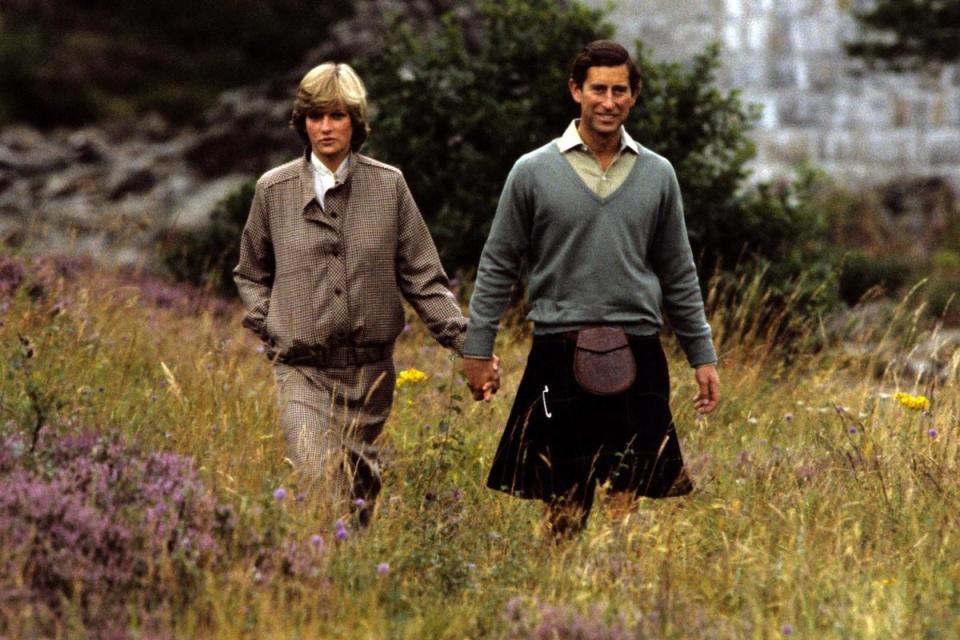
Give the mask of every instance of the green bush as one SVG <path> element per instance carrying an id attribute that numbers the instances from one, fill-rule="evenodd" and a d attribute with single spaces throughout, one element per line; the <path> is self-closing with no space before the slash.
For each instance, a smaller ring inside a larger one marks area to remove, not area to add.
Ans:
<path id="1" fill-rule="evenodd" d="M 434 32 L 417 32 L 399 17 L 388 23 L 383 47 L 356 63 L 376 106 L 369 145 L 374 155 L 401 168 L 431 229 L 445 264 L 452 271 L 474 269 L 488 232 L 504 180 L 515 159 L 559 135 L 576 112 L 566 86 L 570 61 L 584 43 L 613 34 L 611 27 L 601 22 L 601 13 L 577 3 L 568 4 L 545 0 L 480 1 L 469 20 L 453 12 L 446 14 Z"/>
<path id="2" fill-rule="evenodd" d="M 853 252 L 848 256 L 843 265 L 839 280 L 839 294 L 841 299 L 849 305 L 853 305 L 860 301 L 870 290 L 878 289 L 887 293 L 894 293 L 911 283 L 916 273 L 915 266 L 907 259 L 896 256 L 871 256 L 861 252 Z"/>
<path id="3" fill-rule="evenodd" d="M 579 112 L 566 87 L 570 62 L 585 42 L 612 35 L 612 28 L 603 21 L 603 13 L 578 4 L 541 0 L 483 1 L 477 4 L 472 17 L 448 13 L 434 29 L 417 31 L 398 17 L 387 24 L 383 46 L 356 63 L 373 100 L 370 146 L 372 155 L 401 167 L 432 232 L 445 264 L 451 272 L 470 272 L 476 267 L 506 175 L 518 157 L 558 136 Z M 642 144 L 668 158 L 675 166 L 682 189 L 688 229 L 704 282 L 718 267 L 738 272 L 760 265 L 770 286 L 782 292 L 776 300 L 806 300 L 794 290 L 799 281 L 820 292 L 833 274 L 832 258 L 825 248 L 826 217 L 810 202 L 818 177 L 811 171 L 802 171 L 798 179 L 747 187 L 748 163 L 756 151 L 746 136 L 756 117 L 755 108 L 743 106 L 737 91 L 723 91 L 715 86 L 715 73 L 720 64 L 718 47 L 711 46 L 687 65 L 654 62 L 640 44 L 635 57 L 647 80 L 627 127 Z M 190 258 L 181 248 L 176 272 L 195 282 L 214 268 L 207 256 Z M 234 242 L 246 212 L 242 206 L 237 212 Z M 204 232 L 220 242 L 219 229 Z M 818 306 L 830 297 L 818 294 Z"/>
<path id="4" fill-rule="evenodd" d="M 232 276 L 232 269 L 237 265 L 239 258 L 239 241 L 242 230 L 248 216 L 255 189 L 256 181 L 250 180 L 219 203 L 211 213 L 209 223 L 199 231 L 180 231 L 169 234 L 162 245 L 162 260 L 172 275 L 178 280 L 205 287 L 222 296 L 236 296 L 236 291 Z"/>
<path id="5" fill-rule="evenodd" d="M 437 241 L 444 262 L 451 271 L 472 271 L 479 258 L 505 177 L 517 157 L 559 136 L 578 110 L 565 87 L 571 61 L 586 42 L 612 34 L 602 14 L 576 2 L 560 3 L 541 0 L 493 2 L 479 2 L 471 20 L 449 13 L 436 32 L 415 32 L 399 19 L 388 26 L 383 48 L 357 63 L 377 107 L 372 123 L 371 147 L 375 155 L 402 168 Z M 757 116 L 756 108 L 744 106 L 737 91 L 723 91 L 714 84 L 720 62 L 718 46 L 709 47 L 688 65 L 654 62 L 638 42 L 636 60 L 647 78 L 627 128 L 640 143 L 672 161 L 681 186 L 689 234 L 705 280 L 718 267 L 730 269 L 745 262 L 768 263 L 770 283 L 785 289 L 813 264 L 824 265 L 823 274 L 833 271 L 824 247 L 826 224 L 806 200 L 813 178 L 747 189 L 748 162 L 756 153 L 747 135 Z"/>

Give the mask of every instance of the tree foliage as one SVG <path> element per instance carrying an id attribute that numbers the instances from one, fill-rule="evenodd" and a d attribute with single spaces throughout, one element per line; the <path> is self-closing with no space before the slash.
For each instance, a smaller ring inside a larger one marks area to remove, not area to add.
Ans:
<path id="1" fill-rule="evenodd" d="M 568 4 L 545 0 L 482 0 L 470 16 L 448 13 L 435 28 L 416 30 L 399 17 L 386 26 L 382 47 L 355 63 L 368 86 L 372 102 L 370 153 L 401 168 L 429 225 L 448 270 L 469 272 L 475 268 L 490 226 L 504 180 L 517 157 L 556 138 L 579 112 L 567 89 L 568 67 L 584 43 L 612 35 L 601 13 L 577 3 Z M 720 64 L 718 47 L 710 47 L 688 64 L 655 62 L 639 44 L 635 55 L 646 82 L 627 127 L 640 143 L 670 160 L 678 172 L 688 229 L 703 279 L 711 276 L 718 267 L 733 271 L 758 266 L 786 301 L 799 274 L 827 257 L 823 249 L 826 226 L 822 215 L 809 201 L 810 179 L 748 186 L 749 162 L 756 152 L 747 135 L 755 119 L 756 110 L 743 104 L 738 93 L 717 88 L 714 77 Z M 229 217 L 237 234 L 250 199 L 229 206 L 233 216 L 218 211 L 201 255 L 214 255 L 212 248 L 223 242 L 224 222 Z M 179 270 L 175 255 L 170 267 L 196 282 L 214 272 L 227 284 L 232 265 L 190 264 Z M 819 274 L 825 276 L 829 269 L 828 261 Z"/>
<path id="2" fill-rule="evenodd" d="M 376 156 L 401 167 L 432 231 L 446 265 L 455 269 L 475 267 L 505 178 L 515 159 L 559 134 L 575 113 L 566 86 L 569 64 L 579 47 L 592 40 L 612 35 L 611 27 L 601 23 L 601 13 L 578 4 L 569 5 L 545 0 L 483 0 L 469 20 L 448 12 L 434 33 L 417 32 L 398 17 L 387 27 L 384 47 L 357 63 L 376 105 L 370 144 Z"/>
<path id="3" fill-rule="evenodd" d="M 358 63 L 377 108 L 372 123 L 371 147 L 376 156 L 401 167 L 435 236 L 446 266 L 454 271 L 474 268 L 487 234 L 504 180 L 516 158 L 558 136 L 579 111 L 566 87 L 571 61 L 585 43 L 612 34 L 601 13 L 578 4 L 539 0 L 491 2 L 481 1 L 469 22 L 449 13 L 436 33 L 417 33 L 399 20 L 388 27 L 383 49 Z M 758 114 L 743 104 L 737 91 L 721 90 L 715 83 L 720 48 L 711 46 L 687 64 L 655 62 L 639 44 L 635 56 L 645 76 L 643 91 L 626 127 L 640 143 L 669 159 L 676 169 L 683 196 L 689 234 L 705 275 L 719 265 L 732 267 L 746 256 L 780 261 L 812 217 L 799 203 L 793 190 L 789 199 L 779 189 L 746 189 L 747 163 L 756 153 L 747 135 Z M 803 235 L 816 235 L 822 228 L 813 225 Z"/>
<path id="4" fill-rule="evenodd" d="M 0 122 L 25 121 L 40 125 L 81 123 L 106 116 L 122 115 L 152 109 L 178 122 L 194 117 L 224 89 L 250 83 L 290 69 L 301 60 L 305 52 L 322 41 L 329 26 L 349 13 L 351 4 L 342 2 L 217 0 L 210 2 L 192 2 L 188 0 L 65 0 L 54 2 L 20 0 L 0 3 Z"/>
<path id="5" fill-rule="evenodd" d="M 950 63 L 960 59 L 960 0 L 879 0 L 868 10 L 854 12 L 855 18 L 869 30 L 865 38 L 847 44 L 847 49 L 850 54 L 898 71 L 916 69 L 930 63 Z"/>

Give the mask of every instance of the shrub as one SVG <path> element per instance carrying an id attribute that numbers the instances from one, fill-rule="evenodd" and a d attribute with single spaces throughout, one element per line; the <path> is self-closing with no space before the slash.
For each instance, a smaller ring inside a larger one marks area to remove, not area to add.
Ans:
<path id="1" fill-rule="evenodd" d="M 519 156 L 559 136 L 578 111 L 567 90 L 568 65 L 584 43 L 613 33 L 601 14 L 579 4 L 513 0 L 506 2 L 479 2 L 472 20 L 450 12 L 436 33 L 416 33 L 399 20 L 388 26 L 384 47 L 358 63 L 378 107 L 372 120 L 371 148 L 383 159 L 402 167 L 449 269 L 471 271 L 477 264 L 507 172 Z M 639 142 L 673 162 L 681 186 L 689 234 L 705 279 L 717 265 L 730 268 L 746 259 L 761 258 L 774 265 L 769 275 L 785 286 L 811 264 L 823 259 L 823 219 L 804 201 L 812 179 L 746 189 L 747 162 L 756 154 L 747 134 L 757 115 L 756 108 L 744 106 L 737 91 L 723 91 L 714 84 L 720 49 L 712 45 L 687 65 L 654 62 L 639 43 L 636 58 L 647 79 L 627 127 Z"/>
<path id="2" fill-rule="evenodd" d="M 0 438 L 0 548 L 4 549 L 2 573 L 12 578 L 3 580 L 0 602 L 21 606 L 35 606 L 39 612 L 58 612 L 66 601 L 77 607 L 86 625 L 107 622 L 137 600 L 151 604 L 181 598 L 190 592 L 196 572 L 214 564 L 221 555 L 220 530 L 229 520 L 229 510 L 220 506 L 200 481 L 190 459 L 171 454 L 142 452 L 115 438 L 103 437 L 87 430 L 60 434 L 45 427 L 34 449 L 25 437 L 9 424 Z"/>
<path id="3" fill-rule="evenodd" d="M 894 293 L 910 283 L 915 273 L 915 266 L 907 259 L 897 256 L 870 256 L 862 252 L 853 252 L 847 258 L 843 265 L 839 280 L 839 297 L 848 304 L 853 306 L 871 289 L 880 289 L 886 292 Z"/>
<path id="4" fill-rule="evenodd" d="M 398 17 L 387 25 L 383 47 L 356 63 L 377 108 L 371 118 L 370 146 L 376 156 L 401 168 L 430 227 L 445 264 L 451 271 L 474 269 L 487 234 L 504 180 L 516 158 L 558 136 L 576 112 L 566 86 L 571 59 L 584 43 L 613 34 L 610 26 L 601 22 L 601 13 L 577 3 L 559 3 L 546 0 L 482 0 L 469 16 L 450 11 L 433 31 L 417 31 Z"/>

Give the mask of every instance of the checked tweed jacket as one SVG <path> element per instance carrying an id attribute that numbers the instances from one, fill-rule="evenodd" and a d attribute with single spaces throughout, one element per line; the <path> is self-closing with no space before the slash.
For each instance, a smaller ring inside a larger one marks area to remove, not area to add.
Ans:
<path id="1" fill-rule="evenodd" d="M 311 165 L 305 156 L 269 171 L 258 181 L 251 211 L 241 239 L 240 260 L 233 273 L 247 311 L 243 323 L 265 341 L 268 354 L 282 362 L 313 361 L 326 366 L 350 366 L 350 362 L 339 361 L 343 347 L 389 350 L 405 324 L 400 295 L 405 297 L 440 344 L 461 353 L 466 322 L 448 286 L 448 281 L 428 230 L 400 171 L 363 155 L 353 153 L 346 177 L 326 193 L 324 209 L 317 203 Z"/>
<path id="2" fill-rule="evenodd" d="M 405 323 L 401 295 L 410 303 L 437 341 L 461 354 L 466 322 L 450 290 L 435 245 L 399 170 L 359 154 L 352 154 L 345 177 L 326 193 L 324 208 L 317 201 L 312 170 L 307 155 L 265 173 L 258 182 L 249 217 L 241 237 L 240 260 L 233 274 L 247 311 L 242 322 L 263 340 L 268 355 L 274 360 L 280 418 L 290 459 L 307 482 L 305 490 L 335 499 L 362 498 L 371 505 L 380 489 L 380 468 L 376 443 L 390 412 L 395 382 L 392 348 Z"/>

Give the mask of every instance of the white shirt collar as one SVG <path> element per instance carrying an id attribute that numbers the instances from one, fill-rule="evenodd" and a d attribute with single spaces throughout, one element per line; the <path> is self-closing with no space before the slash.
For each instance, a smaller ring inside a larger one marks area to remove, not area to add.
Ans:
<path id="1" fill-rule="evenodd" d="M 587 148 L 578 131 L 579 119 L 574 119 L 567 128 L 561 137 L 556 140 L 561 153 L 565 153 L 577 147 Z M 620 127 L 620 152 L 628 149 L 639 156 L 639 145 L 627 132 L 623 126 Z"/>
<path id="2" fill-rule="evenodd" d="M 331 172 L 315 154 L 311 152 L 310 157 L 310 161 L 313 172 L 315 194 L 321 209 L 325 209 L 325 196 L 328 191 L 338 184 L 343 182 L 349 169 L 352 154 L 348 154 L 341 163 L 335 172 Z"/>
<path id="3" fill-rule="evenodd" d="M 343 178 L 347 172 L 352 155 L 352 153 L 348 153 L 337 169 L 333 173 L 311 150 L 310 157 L 310 161 L 313 168 L 320 176 L 325 177 L 333 178 L 335 182 Z"/>

